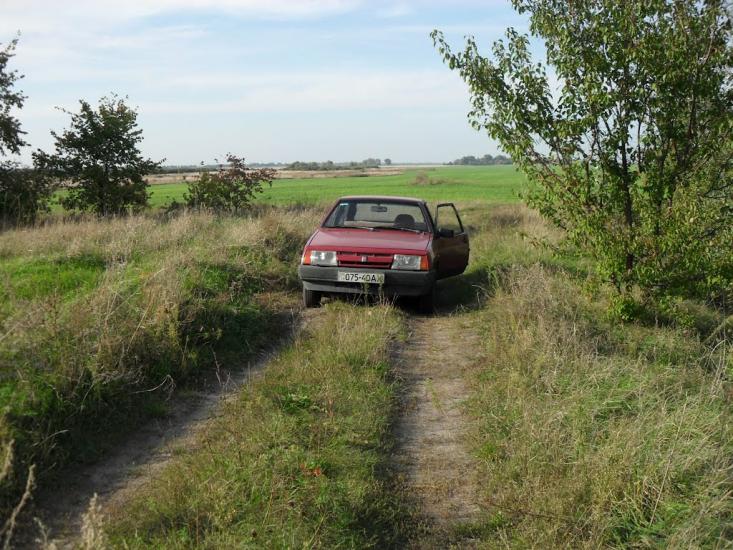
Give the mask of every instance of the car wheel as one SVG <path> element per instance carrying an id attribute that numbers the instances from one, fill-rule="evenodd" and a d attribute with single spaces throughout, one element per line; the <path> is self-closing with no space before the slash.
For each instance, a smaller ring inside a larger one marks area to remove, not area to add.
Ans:
<path id="1" fill-rule="evenodd" d="M 435 285 L 433 285 L 428 293 L 419 297 L 418 300 L 418 309 L 421 313 L 426 314 L 430 314 L 434 313 L 435 309 L 435 298 L 436 292 Z"/>
<path id="2" fill-rule="evenodd" d="M 319 307 L 321 300 L 321 293 L 317 291 L 309 290 L 304 287 L 303 290 L 303 303 L 306 308 L 314 308 Z"/>

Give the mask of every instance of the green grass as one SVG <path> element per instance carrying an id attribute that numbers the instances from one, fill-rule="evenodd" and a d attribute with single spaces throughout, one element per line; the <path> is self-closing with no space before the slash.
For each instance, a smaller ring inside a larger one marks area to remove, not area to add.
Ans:
<path id="1" fill-rule="evenodd" d="M 482 334 L 487 360 L 474 368 L 467 410 L 474 420 L 472 439 L 480 470 L 480 488 L 489 518 L 473 528 L 486 547 L 661 548 L 728 548 L 733 538 L 733 481 L 729 459 L 733 450 L 733 355 L 725 338 L 704 344 L 712 329 L 723 321 L 723 313 L 688 303 L 689 314 L 701 322 L 677 324 L 660 315 L 657 322 L 620 324 L 609 319 L 610 290 L 597 284 L 589 261 L 555 257 L 547 251 L 530 246 L 522 235 L 557 237 L 536 215 L 521 207 L 501 207 L 489 209 L 465 208 L 467 221 L 476 227 L 472 247 L 475 259 L 466 278 L 483 282 L 485 304 L 469 314 L 474 328 Z"/>
<path id="2" fill-rule="evenodd" d="M 465 306 L 456 312 L 480 337 L 487 359 L 468 372 L 472 392 L 466 405 L 486 516 L 459 529 L 485 547 L 662 548 L 729 547 L 733 538 L 733 481 L 729 462 L 733 449 L 733 354 L 723 332 L 707 343 L 724 314 L 701 304 L 679 304 L 682 323 L 650 310 L 647 322 L 619 324 L 609 318 L 610 290 L 598 282 L 591 262 L 579 255 L 558 257 L 533 243 L 536 238 L 560 239 L 536 214 L 518 205 L 495 204 L 515 201 L 521 178 L 509 167 L 449 167 L 401 176 L 277 181 L 262 199 L 273 204 L 320 203 L 348 194 L 396 194 L 457 202 L 471 234 L 472 260 L 467 274 L 441 285 L 442 307 Z M 96 454 L 105 428 L 140 421 L 132 410 L 160 411 L 159 402 L 141 404 L 124 399 L 133 390 L 152 387 L 169 373 L 182 380 L 206 367 L 212 348 L 240 359 L 275 331 L 276 295 L 293 297 L 298 286 L 294 270 L 301 244 L 316 223 L 321 209 L 278 208 L 246 219 L 187 214 L 166 222 L 150 217 L 64 223 L 0 234 L 0 274 L 3 284 L 0 399 L 5 408 L 0 430 L 3 443 L 16 439 L 21 461 L 48 464 Z M 106 529 L 115 545 L 133 547 L 384 547 L 405 545 L 409 521 L 385 470 L 391 443 L 389 428 L 395 401 L 388 348 L 401 331 L 400 315 L 388 307 L 358 307 L 335 302 L 310 319 L 302 336 L 231 403 L 192 449 L 183 450 L 155 483 L 139 493 L 125 510 L 112 510 Z M 161 206 L 184 191 L 180 186 L 155 186 L 155 205 Z M 69 425 L 70 431 L 47 442 L 46 437 Z"/>
<path id="3" fill-rule="evenodd" d="M 43 483 L 60 465 L 96 459 L 113 440 L 159 409 L 172 379 L 177 385 L 196 384 L 201 372 L 214 365 L 214 352 L 219 363 L 238 363 L 283 331 L 278 314 L 291 298 L 281 299 L 280 294 L 297 288 L 295 268 L 302 246 L 318 216 L 318 211 L 267 211 L 247 217 L 218 218 L 204 214 L 184 214 L 166 221 L 142 216 L 111 220 L 91 219 L 0 233 L 0 376 L 0 447 L 6 449 L 14 442 L 15 455 L 14 476 L 1 481 L 0 506 L 12 504 L 30 463 L 37 464 Z"/>
<path id="4" fill-rule="evenodd" d="M 54 294 L 63 297 L 73 294 L 79 293 L 96 285 L 105 269 L 105 261 L 98 256 L 90 255 L 80 255 L 73 257 L 59 257 L 53 258 L 20 256 L 0 263 L 0 278 L 3 282 L 0 292 L 0 300 L 9 313 L 11 305 L 11 298 L 29 300 Z"/>
<path id="5" fill-rule="evenodd" d="M 261 376 L 251 382 L 199 439 L 194 450 L 189 449 L 109 521 L 109 535 L 114 546 L 129 548 L 167 547 L 250 548 L 380 548 L 396 546 L 405 534 L 401 523 L 406 516 L 402 503 L 378 473 L 386 468 L 390 447 L 390 423 L 395 403 L 394 387 L 389 374 L 389 354 L 392 341 L 403 330 L 399 315 L 387 305 L 367 308 L 337 302 L 325 306 L 308 324 L 290 348 L 271 362 Z"/>
<path id="6" fill-rule="evenodd" d="M 374 194 L 416 197 L 431 201 L 463 201 L 478 200 L 496 203 L 510 203 L 518 201 L 518 194 L 526 179 L 512 166 L 465 167 L 452 166 L 420 169 L 410 169 L 399 175 L 385 176 L 321 178 L 305 179 L 279 179 L 259 197 L 258 202 L 283 205 L 296 203 L 311 204 L 334 201 L 341 196 L 355 194 Z M 165 207 L 174 200 L 181 202 L 187 187 L 186 183 L 151 185 L 151 207 Z M 430 181 L 422 184 L 415 183 L 422 172 Z"/>

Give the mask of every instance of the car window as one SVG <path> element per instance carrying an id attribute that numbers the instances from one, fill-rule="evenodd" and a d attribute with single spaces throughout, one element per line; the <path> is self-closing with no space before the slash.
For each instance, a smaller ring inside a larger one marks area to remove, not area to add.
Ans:
<path id="1" fill-rule="evenodd" d="M 338 203 L 325 222 L 325 227 L 362 227 L 408 229 L 423 231 L 427 231 L 428 226 L 422 209 L 419 205 L 406 203 L 369 200 L 346 200 Z"/>
<path id="2" fill-rule="evenodd" d="M 437 208 L 437 219 L 436 221 L 438 230 L 444 229 L 453 230 L 454 233 L 461 233 L 463 230 L 455 208 L 451 205 L 447 205 Z"/>

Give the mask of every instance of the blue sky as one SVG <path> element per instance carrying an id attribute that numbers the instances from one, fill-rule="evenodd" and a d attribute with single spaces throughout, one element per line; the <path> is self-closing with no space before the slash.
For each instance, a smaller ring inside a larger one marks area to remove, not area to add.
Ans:
<path id="1" fill-rule="evenodd" d="M 6 43 L 20 30 L 20 43 L 11 66 L 26 75 L 18 86 L 29 98 L 19 115 L 30 144 L 21 157 L 27 161 L 33 148 L 51 149 L 50 129 L 60 130 L 68 124 L 68 116 L 56 110 L 56 106 L 74 110 L 80 97 L 93 102 L 114 91 L 139 107 L 139 122 L 144 131 L 143 152 L 171 164 L 208 162 L 230 151 L 255 162 L 306 160 L 348 161 L 376 157 L 408 162 L 445 161 L 467 154 L 498 153 L 497 146 L 485 135 L 472 130 L 465 119 L 470 100 L 464 83 L 443 65 L 428 35 L 432 28 L 440 28 L 457 48 L 466 34 L 474 34 L 486 48 L 510 26 L 526 31 L 527 19 L 515 13 L 507 0 L 433 2 L 429 0 L 396 1 L 384 0 L 96 0 L 0 0 L 0 42 Z"/>

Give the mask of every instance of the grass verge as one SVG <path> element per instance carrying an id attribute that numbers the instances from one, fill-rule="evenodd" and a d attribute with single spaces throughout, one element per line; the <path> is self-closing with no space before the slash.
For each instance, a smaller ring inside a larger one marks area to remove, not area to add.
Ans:
<path id="1" fill-rule="evenodd" d="M 474 327 L 482 332 L 489 360 L 476 369 L 469 411 L 476 420 L 474 440 L 489 518 L 473 528 L 487 547 L 698 547 L 728 547 L 733 539 L 733 476 L 730 458 L 733 451 L 733 359 L 728 338 L 706 343 L 707 330 L 723 320 L 722 314 L 698 305 L 690 307 L 684 324 L 660 319 L 655 323 L 619 324 L 608 319 L 609 297 L 578 264 L 530 249 L 519 236 L 537 222 L 525 209 L 514 208 L 514 223 L 506 224 L 508 209 L 491 210 L 482 222 L 487 235 L 477 239 L 478 262 L 491 277 L 484 306 L 474 313 Z M 503 242 L 495 255 L 490 244 L 497 239 Z M 698 315 L 698 322 L 689 322 L 689 315 Z"/>
<path id="2" fill-rule="evenodd" d="M 402 330 L 401 318 L 387 305 L 367 308 L 337 302 L 327 305 L 307 324 L 290 349 L 282 353 L 227 406 L 219 420 L 213 422 L 194 449 L 177 459 L 123 510 L 113 511 L 108 534 L 114 545 L 127 548 L 167 547 L 254 548 L 355 548 L 396 546 L 403 533 L 404 509 L 381 475 L 390 449 L 390 428 L 394 389 L 389 374 L 389 346 Z"/>
<path id="3" fill-rule="evenodd" d="M 0 503 L 8 513 L 24 483 L 29 464 L 36 464 L 41 483 L 62 465 L 95 459 L 110 442 L 148 416 L 164 411 L 164 401 L 176 385 L 191 383 L 214 361 L 241 362 L 247 353 L 269 341 L 279 330 L 278 313 L 282 308 L 278 293 L 295 287 L 297 257 L 318 213 L 268 210 L 248 217 L 218 218 L 205 214 L 184 214 L 165 221 L 151 216 L 109 220 L 90 219 L 0 233 L 0 299 L 0 441 L 5 449 L 14 448 L 13 473 L 0 480 Z"/>

